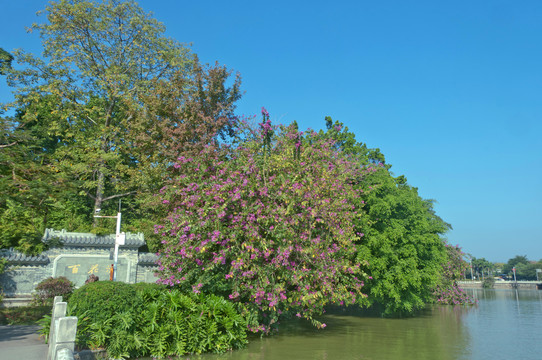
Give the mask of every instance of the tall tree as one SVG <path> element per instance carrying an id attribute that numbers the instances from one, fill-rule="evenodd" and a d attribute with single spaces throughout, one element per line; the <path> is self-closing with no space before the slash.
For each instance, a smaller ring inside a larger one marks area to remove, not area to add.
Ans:
<path id="1" fill-rule="evenodd" d="M 441 236 L 449 229 L 449 225 L 435 214 L 432 201 L 423 199 L 419 196 L 416 188 L 409 185 L 404 176 L 395 176 L 390 172 L 391 165 L 385 163 L 385 158 L 379 149 L 371 149 L 357 140 L 345 125 L 326 116 L 326 132 L 321 131 L 320 136 L 329 137 L 335 140 L 337 149 L 355 158 L 359 167 L 364 168 L 366 173 L 363 178 L 351 180 L 363 193 L 356 205 L 360 215 L 357 219 L 356 230 L 361 237 L 356 243 L 359 263 L 363 264 L 363 270 L 372 277 L 364 284 L 370 303 L 381 308 L 384 314 L 408 314 L 434 300 L 434 290 L 442 279 L 442 264 L 447 260 L 445 242 Z"/>
<path id="2" fill-rule="evenodd" d="M 24 107 L 25 111 L 20 120 L 24 122 L 34 121 L 42 109 L 44 97 L 55 98 L 55 103 L 47 117 L 49 133 L 62 138 L 64 145 L 56 150 L 60 170 L 71 174 L 80 182 L 81 188 L 93 201 L 95 210 L 102 208 L 106 201 L 133 194 L 136 190 L 128 178 L 127 170 L 139 166 L 133 155 L 136 149 L 133 129 L 134 114 L 145 110 L 145 105 L 141 100 L 157 80 L 167 80 L 181 73 L 189 76 L 194 61 L 187 48 L 174 40 L 164 37 L 164 26 L 146 13 L 133 1 L 107 1 L 99 2 L 79 0 L 68 1 L 51 1 L 46 8 L 47 22 L 33 25 L 31 29 L 39 32 L 43 42 L 43 57 L 39 58 L 21 51 L 14 52 L 17 62 L 27 66 L 21 70 L 8 72 L 8 83 L 15 87 L 15 101 L 11 106 Z"/>
<path id="3" fill-rule="evenodd" d="M 484 258 L 474 258 L 473 256 L 471 263 L 474 272 L 478 278 L 485 278 L 486 275 L 489 276 L 489 272 L 495 269 L 495 265 Z"/>
<path id="4" fill-rule="evenodd" d="M 238 73 L 231 86 L 226 86 L 232 73 L 223 66 L 202 66 L 197 60 L 194 65 L 193 76 L 188 78 L 180 74 L 167 81 L 157 81 L 153 86 L 153 90 L 143 98 L 148 107 L 147 111 L 141 114 L 137 125 L 135 143 L 138 150 L 134 155 L 140 167 L 128 170 L 131 180 L 138 188 L 135 211 L 130 212 L 134 218 L 133 223 L 143 230 L 150 250 L 158 251 L 162 240 L 153 231 L 154 224 L 165 216 L 155 194 L 173 179 L 178 172 L 174 165 L 180 156 L 190 157 L 196 156 L 207 147 L 217 148 L 220 142 L 231 142 L 238 124 L 237 118 L 234 113 L 235 103 L 240 97 L 240 77 Z"/>
<path id="5" fill-rule="evenodd" d="M 240 78 L 238 74 L 229 88 L 231 72 L 223 66 L 202 66 L 187 47 L 174 40 L 164 37 L 164 26 L 146 13 L 134 1 L 110 1 L 63 0 L 50 2 L 45 11 L 48 20 L 43 24 L 33 24 L 32 29 L 39 32 L 43 42 L 43 56 L 39 58 L 18 49 L 14 56 L 23 69 L 11 69 L 8 73 L 8 84 L 14 87 L 15 101 L 8 105 L 19 110 L 16 127 L 28 131 L 24 124 L 40 124 L 41 133 L 32 139 L 54 138 L 55 145 L 49 155 L 49 162 L 54 163 L 54 175 L 66 179 L 76 189 L 74 201 L 79 204 L 79 211 L 87 213 L 90 221 L 92 212 L 102 208 L 116 211 L 116 199 L 123 198 L 123 209 L 127 207 L 129 211 L 123 215 L 123 224 L 128 231 L 144 231 L 149 237 L 152 233 L 152 195 L 171 177 L 168 172 L 181 153 L 200 151 L 204 145 L 216 143 L 218 136 L 227 137 L 236 125 L 235 103 L 240 97 Z M 110 231 L 110 228 L 100 228 L 94 220 L 94 231 Z"/>

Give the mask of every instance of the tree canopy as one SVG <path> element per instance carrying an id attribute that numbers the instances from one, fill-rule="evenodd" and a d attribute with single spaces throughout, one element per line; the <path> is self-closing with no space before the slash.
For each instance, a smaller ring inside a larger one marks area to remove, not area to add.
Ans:
<path id="1" fill-rule="evenodd" d="M 11 64 L 13 60 L 13 55 L 6 51 L 2 48 L 0 48 L 0 75 L 5 75 L 10 68 L 11 70 Z"/>
<path id="2" fill-rule="evenodd" d="M 230 87 L 225 85 L 232 73 L 221 65 L 202 65 L 186 46 L 164 36 L 165 27 L 145 12 L 134 1 L 50 1 L 45 10 L 46 22 L 31 26 L 42 37 L 43 53 L 41 58 L 16 49 L 14 59 L 18 66 L 6 70 L 8 84 L 14 88 L 15 101 L 5 106 L 17 110 L 17 116 L 3 118 L 2 147 L 13 146 L 2 154 L 2 185 L 8 198 L 2 202 L 1 222 L 7 226 L 16 218 L 36 225 L 31 236 L 35 238 L 47 225 L 66 226 L 74 230 L 90 229 L 93 213 L 100 210 L 115 212 L 118 199 L 123 198 L 123 206 L 131 211 L 123 218 L 128 229 L 152 233 L 151 219 L 142 217 L 142 204 L 168 180 L 167 170 L 180 154 L 198 150 L 231 132 L 236 120 L 233 110 L 240 95 L 240 76 L 236 77 Z M 18 232 L 9 232 L 7 243 L 17 242 L 27 230 L 20 227 Z M 24 191 L 41 210 L 23 200 L 21 180 L 25 179 Z M 109 231 L 98 220 L 94 220 L 94 232 Z M 54 193 L 64 194 L 63 199 L 51 197 Z M 34 163 L 36 170 L 29 170 Z"/>
<path id="3" fill-rule="evenodd" d="M 443 235 L 451 227 L 434 212 L 434 201 L 423 199 L 403 175 L 395 176 L 381 151 L 358 141 L 343 123 L 325 117 L 325 130 L 301 132 L 295 122 L 289 125 L 272 125 L 267 111 L 262 108 L 262 123 L 251 127 L 234 115 L 236 103 L 241 98 L 240 77 L 220 64 L 203 65 L 187 46 L 164 36 L 165 27 L 132 1 L 51 1 L 44 11 L 46 22 L 31 26 L 43 39 L 43 53 L 41 58 L 16 49 L 13 56 L 0 50 L 0 70 L 14 90 L 15 100 L 6 105 L 15 115 L 0 117 L 0 247 L 14 247 L 27 253 L 38 253 L 47 246 L 40 241 L 45 227 L 65 228 L 71 231 L 111 232 L 111 227 L 92 218 L 95 211 L 116 212 L 118 199 L 123 199 L 123 230 L 144 231 L 149 249 L 160 253 L 160 282 L 188 291 L 220 294 L 238 305 L 253 331 L 267 331 L 283 316 L 297 316 L 311 320 L 318 327 L 326 326 L 315 319 L 329 304 L 373 306 L 386 315 L 411 314 L 436 299 L 441 303 L 469 302 L 456 285 L 466 265 L 461 249 L 449 245 Z M 523 258 L 510 265 L 523 266 Z"/>
<path id="4" fill-rule="evenodd" d="M 423 199 L 418 194 L 417 189 L 409 185 L 404 176 L 394 176 L 379 149 L 371 149 L 357 140 L 344 124 L 326 117 L 326 131 L 321 131 L 319 136 L 333 139 L 338 150 L 352 157 L 359 167 L 366 170 L 366 175 L 355 182 L 355 187 L 363 193 L 356 205 L 360 214 L 356 222 L 356 232 L 363 235 L 356 242 L 358 261 L 363 264 L 363 270 L 372 277 L 366 282 L 364 289 L 367 293 L 370 302 L 387 314 L 411 314 L 433 300 L 435 290 L 442 280 L 441 264 L 447 263 L 446 242 L 442 236 L 451 227 L 435 214 L 432 201 Z"/>
<path id="5" fill-rule="evenodd" d="M 301 135 L 293 125 L 288 127 L 272 127 L 263 109 L 263 120 L 259 128 L 241 145 L 221 151 L 204 149 L 197 158 L 180 158 L 176 166 L 179 174 L 171 184 L 162 190 L 161 203 L 170 210 L 167 220 L 157 229 L 163 237 L 164 248 L 161 252 L 161 282 L 203 292 L 222 293 L 238 304 L 249 321 L 251 329 L 267 331 L 281 316 L 294 315 L 312 320 L 318 327 L 326 326 L 317 322 L 314 316 L 322 313 L 325 305 L 333 303 L 340 304 L 364 303 L 365 296 L 361 291 L 365 278 L 364 274 L 356 260 L 353 240 L 357 237 L 353 224 L 356 214 L 351 203 L 359 194 L 349 183 L 349 179 L 363 176 L 359 169 L 332 149 L 333 143 L 319 139 L 301 144 Z"/>

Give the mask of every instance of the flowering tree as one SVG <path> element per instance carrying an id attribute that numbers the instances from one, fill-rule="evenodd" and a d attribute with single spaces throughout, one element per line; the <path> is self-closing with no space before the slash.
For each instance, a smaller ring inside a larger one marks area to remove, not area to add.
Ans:
<path id="1" fill-rule="evenodd" d="M 282 316 L 293 315 L 311 320 L 318 327 L 326 327 L 313 317 L 322 313 L 326 304 L 333 303 L 341 304 L 364 303 L 365 296 L 362 292 L 364 274 L 355 260 L 356 253 L 354 243 L 358 238 L 353 225 L 356 213 L 352 203 L 360 195 L 351 184 L 351 179 L 363 177 L 358 167 L 333 149 L 333 141 L 316 139 L 310 142 L 311 134 L 303 138 L 295 126 L 283 127 L 272 127 L 267 111 L 262 109 L 263 120 L 259 129 L 252 132 L 244 144 L 228 151 L 208 148 L 202 151 L 197 159 L 181 157 L 175 166 L 179 172 L 174 182 L 161 190 L 162 204 L 170 210 L 167 220 L 155 229 L 163 237 L 160 255 L 160 282 L 198 292 L 219 293 L 237 303 L 249 322 L 249 329 L 253 331 L 266 331 Z"/>
<path id="2" fill-rule="evenodd" d="M 445 243 L 445 245 L 447 252 L 447 261 L 442 266 L 442 283 L 436 287 L 434 294 L 436 298 L 436 302 L 440 304 L 453 305 L 473 304 L 476 301 L 471 297 L 461 288 L 457 285 L 457 280 L 461 278 L 464 272 L 468 268 L 468 264 L 464 259 L 464 254 L 459 246 L 453 246 Z"/>

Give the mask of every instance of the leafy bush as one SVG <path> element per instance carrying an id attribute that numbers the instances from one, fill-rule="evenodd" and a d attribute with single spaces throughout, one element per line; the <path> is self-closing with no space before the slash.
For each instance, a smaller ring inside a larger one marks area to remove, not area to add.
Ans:
<path id="1" fill-rule="evenodd" d="M 88 317 L 94 321 L 100 322 L 108 320 L 116 313 L 130 310 L 136 300 L 136 290 L 132 285 L 120 282 L 103 281 L 89 283 L 74 291 L 68 304 L 71 311 L 75 311 L 78 315 L 86 312 Z"/>
<path id="2" fill-rule="evenodd" d="M 111 357 L 118 358 L 148 356 L 161 357 L 191 353 L 213 352 L 218 353 L 244 346 L 246 342 L 246 324 L 243 318 L 236 312 L 233 304 L 219 297 L 191 294 L 185 295 L 177 290 L 168 290 L 165 286 L 154 284 L 134 284 L 130 285 L 117 282 L 94 282 L 86 285 L 75 291 L 68 305 L 68 314 L 79 317 L 77 342 L 80 347 L 105 348 Z"/>
<path id="3" fill-rule="evenodd" d="M 142 283 L 137 283 L 132 285 L 138 293 L 142 294 L 143 293 L 151 293 L 154 291 L 162 291 L 167 289 L 167 286 L 160 284 L 154 283 L 150 283 L 140 282 Z"/>
<path id="4" fill-rule="evenodd" d="M 486 289 L 493 289 L 494 287 L 495 281 L 494 277 L 490 276 L 489 276 L 485 278 L 482 283 L 482 287 Z"/>
<path id="5" fill-rule="evenodd" d="M 55 296 L 63 296 L 65 302 L 69 297 L 74 289 L 74 284 L 69 280 L 65 277 L 61 277 L 56 278 L 50 277 L 46 279 L 39 283 L 36 287 L 36 293 L 33 294 L 33 303 L 37 305 L 52 305 L 53 300 Z"/>

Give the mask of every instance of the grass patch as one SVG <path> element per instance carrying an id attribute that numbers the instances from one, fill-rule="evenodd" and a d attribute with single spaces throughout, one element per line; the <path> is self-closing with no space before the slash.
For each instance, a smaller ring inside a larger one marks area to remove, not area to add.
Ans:
<path id="1" fill-rule="evenodd" d="M 0 325 L 27 325 L 34 324 L 45 315 L 50 315 L 52 311 L 52 306 L 25 306 L 24 307 L 20 307 L 0 308 Z"/>

